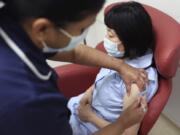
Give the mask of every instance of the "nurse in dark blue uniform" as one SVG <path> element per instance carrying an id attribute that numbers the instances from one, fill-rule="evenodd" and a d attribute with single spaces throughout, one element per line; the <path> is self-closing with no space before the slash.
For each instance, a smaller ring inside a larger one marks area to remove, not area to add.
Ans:
<path id="1" fill-rule="evenodd" d="M 69 110 L 66 108 L 67 100 L 58 90 L 56 82 L 57 76 L 53 70 L 46 62 L 47 58 L 60 61 L 66 61 L 95 66 L 101 66 L 114 69 L 124 76 L 124 80 L 129 86 L 131 82 L 137 82 L 140 88 L 144 85 L 143 79 L 146 80 L 146 74 L 142 71 L 134 69 L 116 59 L 89 47 L 83 45 L 75 46 L 86 37 L 89 26 L 95 21 L 95 19 L 97 14 L 104 4 L 104 0 L 23 0 L 3 0 L 6 4 L 0 11 L 0 135 L 73 135 L 69 123 Z M 140 121 L 144 115 L 137 103 L 135 105 L 130 107 L 118 121 L 103 129 L 98 132 L 97 135 L 106 134 L 117 135 L 121 134 L 125 129 L 135 123 Z M 134 115 L 135 110 L 140 115 Z"/>

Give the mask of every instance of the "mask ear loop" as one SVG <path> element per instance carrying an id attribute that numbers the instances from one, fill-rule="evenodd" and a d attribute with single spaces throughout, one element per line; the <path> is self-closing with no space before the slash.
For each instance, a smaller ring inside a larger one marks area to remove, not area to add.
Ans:
<path id="1" fill-rule="evenodd" d="M 47 48 L 47 43 L 46 45 L 45 41 L 42 40 L 41 43 L 45 49 L 46 46 Z"/>
<path id="2" fill-rule="evenodd" d="M 48 46 L 44 40 L 41 40 L 41 45 L 42 43 L 43 49 L 42 47 L 43 52 L 46 52 L 46 50 L 48 47 Z"/>
<path id="3" fill-rule="evenodd" d="M 60 28 L 59 31 L 63 33 L 65 35 L 71 39 L 74 37 L 66 31 L 64 29 Z M 87 45 L 87 41 L 85 37 L 83 41 L 84 45 Z"/>
<path id="4" fill-rule="evenodd" d="M 61 28 L 58 30 L 63 33 L 65 35 L 71 39 L 72 39 L 73 36 L 63 29 Z"/>

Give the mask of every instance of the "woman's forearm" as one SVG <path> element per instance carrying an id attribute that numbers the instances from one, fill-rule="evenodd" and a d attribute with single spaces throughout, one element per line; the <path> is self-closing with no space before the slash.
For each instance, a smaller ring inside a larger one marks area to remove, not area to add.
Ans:
<path id="1" fill-rule="evenodd" d="M 91 118 L 90 117 L 89 122 L 93 124 L 98 128 L 100 129 L 105 127 L 111 123 L 99 117 L 94 113 L 92 113 Z"/>

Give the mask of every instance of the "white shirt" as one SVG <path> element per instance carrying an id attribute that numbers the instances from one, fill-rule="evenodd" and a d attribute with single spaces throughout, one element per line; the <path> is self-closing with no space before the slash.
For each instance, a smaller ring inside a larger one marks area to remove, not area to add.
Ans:
<path id="1" fill-rule="evenodd" d="M 110 69 L 102 68 L 98 74 L 95 81 L 95 88 L 93 94 L 92 105 L 93 109 L 105 119 L 111 122 L 115 121 L 119 116 L 123 110 L 123 97 L 125 96 L 126 92 L 126 88 L 124 83 L 121 77 L 118 72 Z M 136 68 L 143 68 L 143 69 L 147 68 L 146 71 L 148 75 L 149 83 L 149 84 L 146 88 L 146 97 L 148 101 L 149 102 L 156 92 L 158 87 L 158 76 L 157 72 L 155 68 L 151 67 L 152 63 L 153 55 L 152 53 L 147 53 L 147 54 L 141 57 L 131 60 L 126 60 L 126 63 Z"/>

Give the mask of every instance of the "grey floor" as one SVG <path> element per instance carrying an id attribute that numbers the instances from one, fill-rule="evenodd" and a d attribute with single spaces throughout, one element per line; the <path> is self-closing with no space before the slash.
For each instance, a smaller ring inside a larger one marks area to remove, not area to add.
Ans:
<path id="1" fill-rule="evenodd" d="M 152 129 L 148 135 L 180 135 L 180 127 L 178 127 L 175 125 L 168 119 L 163 115 L 162 114 Z"/>

